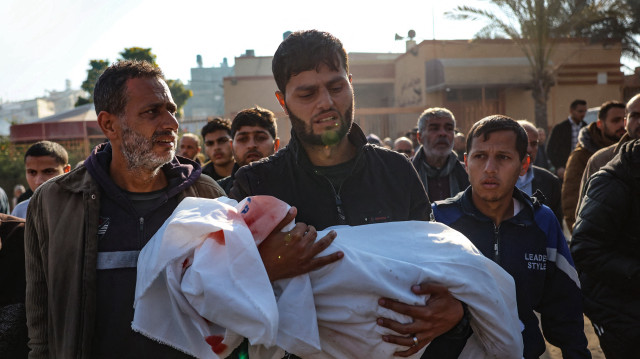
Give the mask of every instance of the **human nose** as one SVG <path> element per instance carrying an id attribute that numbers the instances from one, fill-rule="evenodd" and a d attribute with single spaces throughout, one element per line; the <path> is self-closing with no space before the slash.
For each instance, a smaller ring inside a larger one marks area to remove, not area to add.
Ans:
<path id="1" fill-rule="evenodd" d="M 319 92 L 317 107 L 322 110 L 327 110 L 332 108 L 334 103 L 333 98 L 327 88 L 322 88 Z"/>
<path id="2" fill-rule="evenodd" d="M 177 119 L 176 114 L 168 110 L 164 112 L 166 113 L 163 117 L 163 128 L 172 130 L 174 132 L 178 130 L 179 124 Z"/>
<path id="3" fill-rule="evenodd" d="M 488 173 L 493 173 L 497 172 L 497 162 L 496 160 L 492 158 L 488 158 L 485 164 L 485 172 Z"/>

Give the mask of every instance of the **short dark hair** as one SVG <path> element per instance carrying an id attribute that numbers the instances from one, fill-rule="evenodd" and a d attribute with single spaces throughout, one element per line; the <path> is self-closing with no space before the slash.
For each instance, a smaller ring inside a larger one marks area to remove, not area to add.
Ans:
<path id="1" fill-rule="evenodd" d="M 156 78 L 164 81 L 164 75 L 161 69 L 146 61 L 138 61 L 124 60 L 115 63 L 108 67 L 97 80 L 94 90 L 94 102 L 96 114 L 105 111 L 111 114 L 119 116 L 123 114 L 127 103 L 127 90 L 126 83 L 128 79 L 143 78 Z"/>
<path id="2" fill-rule="evenodd" d="M 278 88 L 284 95 L 287 82 L 291 77 L 302 72 L 314 69 L 317 70 L 321 64 L 324 64 L 334 71 L 338 71 L 341 65 L 348 75 L 349 73 L 349 63 L 347 54 L 340 40 L 328 32 L 324 32 L 316 30 L 307 30 L 292 33 L 280 44 L 274 55 L 272 62 L 272 71 Z"/>
<path id="3" fill-rule="evenodd" d="M 231 122 L 229 119 L 225 119 L 218 117 L 214 117 L 202 128 L 201 133 L 203 140 L 207 134 L 210 133 L 221 130 L 226 131 L 231 137 Z"/>
<path id="4" fill-rule="evenodd" d="M 576 109 L 577 107 L 581 105 L 586 106 L 587 104 L 588 103 L 584 100 L 580 99 L 576 99 L 571 103 L 570 108 L 572 110 Z"/>
<path id="5" fill-rule="evenodd" d="M 54 158 L 59 165 L 66 166 L 68 163 L 68 154 L 64 147 L 56 142 L 46 141 L 40 141 L 30 146 L 25 153 L 24 157 L 25 163 L 28 156 L 34 157 L 38 157 L 49 156 Z"/>
<path id="6" fill-rule="evenodd" d="M 267 130 L 275 140 L 277 136 L 277 127 L 275 115 L 272 111 L 256 106 L 257 107 L 241 110 L 234 118 L 231 124 L 231 136 L 233 139 L 238 129 L 244 126 L 258 126 Z"/>
<path id="7" fill-rule="evenodd" d="M 516 150 L 521 161 L 527 156 L 528 138 L 526 131 L 520 124 L 510 117 L 502 115 L 492 115 L 484 118 L 474 124 L 471 129 L 468 135 L 466 144 L 467 152 L 471 151 L 473 139 L 483 136 L 483 139 L 486 141 L 491 133 L 501 131 L 513 131 L 516 135 Z"/>
<path id="8" fill-rule="evenodd" d="M 608 112 L 611 108 L 620 108 L 624 110 L 626 110 L 626 105 L 623 103 L 619 101 L 607 101 L 601 105 L 600 109 L 598 113 L 598 119 L 604 122 L 606 119 Z"/>

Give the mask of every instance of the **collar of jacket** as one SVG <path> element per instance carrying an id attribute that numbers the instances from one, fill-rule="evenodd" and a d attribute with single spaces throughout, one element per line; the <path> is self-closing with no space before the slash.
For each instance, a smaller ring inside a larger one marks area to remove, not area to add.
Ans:
<path id="1" fill-rule="evenodd" d="M 625 182 L 632 188 L 640 188 L 640 139 L 635 139 L 626 142 L 620 146 L 620 150 L 612 160 L 600 169 L 611 173 Z"/>
<path id="2" fill-rule="evenodd" d="M 92 153 L 84 162 L 89 177 L 96 181 L 103 190 L 106 195 L 111 197 L 117 201 L 129 201 L 124 191 L 113 182 L 109 174 L 109 166 L 111 162 L 112 154 L 112 148 L 110 143 L 106 142 L 95 147 Z M 165 200 L 174 196 L 190 186 L 199 178 L 202 170 L 200 166 L 197 162 L 184 158 L 175 156 L 171 161 L 162 166 L 162 170 L 166 175 L 168 182 L 167 190 L 165 196 Z"/>
<path id="3" fill-rule="evenodd" d="M 517 225 L 531 226 L 534 222 L 534 211 L 542 205 L 535 197 L 531 197 L 516 187 L 514 189 L 512 197 L 519 201 L 523 206 L 522 210 L 516 215 L 502 222 L 511 222 Z M 477 209 L 473 203 L 472 198 L 472 188 L 470 185 L 465 191 L 460 193 L 454 197 L 454 201 L 460 198 L 461 207 L 464 214 L 474 217 L 478 220 L 491 222 L 492 220 Z"/>
<path id="4" fill-rule="evenodd" d="M 416 170 L 422 166 L 426 166 L 427 169 L 435 172 L 440 172 L 438 176 L 444 176 L 448 175 L 452 172 L 455 167 L 455 162 L 460 162 L 457 157 L 456 153 L 452 151 L 447 157 L 447 161 L 443 167 L 439 169 L 437 169 L 429 165 L 426 161 L 426 156 L 423 150 L 423 145 L 420 145 L 417 151 L 412 160 L 413 165 Z"/>
<path id="5" fill-rule="evenodd" d="M 628 132 L 625 132 L 625 133 L 617 143 L 614 149 L 614 153 L 619 153 L 621 148 L 625 143 L 633 140 L 630 136 Z"/>
<path id="6" fill-rule="evenodd" d="M 579 145 L 592 153 L 594 153 L 600 149 L 611 145 L 617 142 L 606 137 L 602 131 L 597 127 L 597 122 L 593 122 L 586 127 L 581 129 L 578 136 L 578 141 Z"/>
<path id="7" fill-rule="evenodd" d="M 372 149 L 372 145 L 368 143 L 366 137 L 360 127 L 355 123 L 353 123 L 347 135 L 349 142 L 355 146 L 356 150 L 356 164 L 361 163 L 357 159 L 366 151 Z M 297 164 L 305 168 L 310 169 L 314 167 L 301 143 L 293 129 L 291 131 L 291 139 L 287 147 L 292 153 L 296 163 Z"/>

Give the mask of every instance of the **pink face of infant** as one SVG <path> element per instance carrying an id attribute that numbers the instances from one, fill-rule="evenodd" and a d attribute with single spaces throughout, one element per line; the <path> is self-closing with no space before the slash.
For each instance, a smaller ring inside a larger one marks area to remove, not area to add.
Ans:
<path id="1" fill-rule="evenodd" d="M 251 231 L 257 246 L 270 234 L 286 215 L 290 207 L 288 204 L 272 196 L 254 196 L 245 198 L 236 207 Z"/>

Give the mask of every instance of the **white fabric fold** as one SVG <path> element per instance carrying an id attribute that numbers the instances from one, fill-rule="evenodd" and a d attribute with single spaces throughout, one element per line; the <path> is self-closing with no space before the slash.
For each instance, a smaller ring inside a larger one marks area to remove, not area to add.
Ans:
<path id="1" fill-rule="evenodd" d="M 463 351 L 462 358 L 518 358 L 522 356 L 522 341 L 512 278 L 496 264 L 482 255 L 462 234 L 438 223 L 413 221 L 376 224 L 354 227 L 335 227 L 338 237 L 320 256 L 340 250 L 346 254 L 343 259 L 302 276 L 270 283 L 251 233 L 269 233 L 285 215 L 287 207 L 271 206 L 268 201 L 254 201 L 270 209 L 278 208 L 279 217 L 259 222 L 272 228 L 250 229 L 240 214 L 248 209 L 246 200 L 235 208 L 226 200 L 186 198 L 144 248 L 139 257 L 133 329 L 199 358 L 225 357 L 245 336 L 249 339 L 252 358 L 281 357 L 283 349 L 305 358 L 391 358 L 394 352 L 407 348 L 381 341 L 381 335 L 395 333 L 376 324 L 376 318 L 384 317 L 407 323 L 411 318 L 380 307 L 377 302 L 380 297 L 391 297 L 410 304 L 424 304 L 428 297 L 413 294 L 410 290 L 412 285 L 427 281 L 446 285 L 454 296 L 469 306 L 474 333 Z M 211 335 L 225 335 L 226 350 L 216 355 L 204 339 Z M 224 233 L 223 240 L 215 233 L 220 230 Z M 318 233 L 321 239 L 330 229 Z M 423 349 L 411 357 L 420 358 Z"/>

